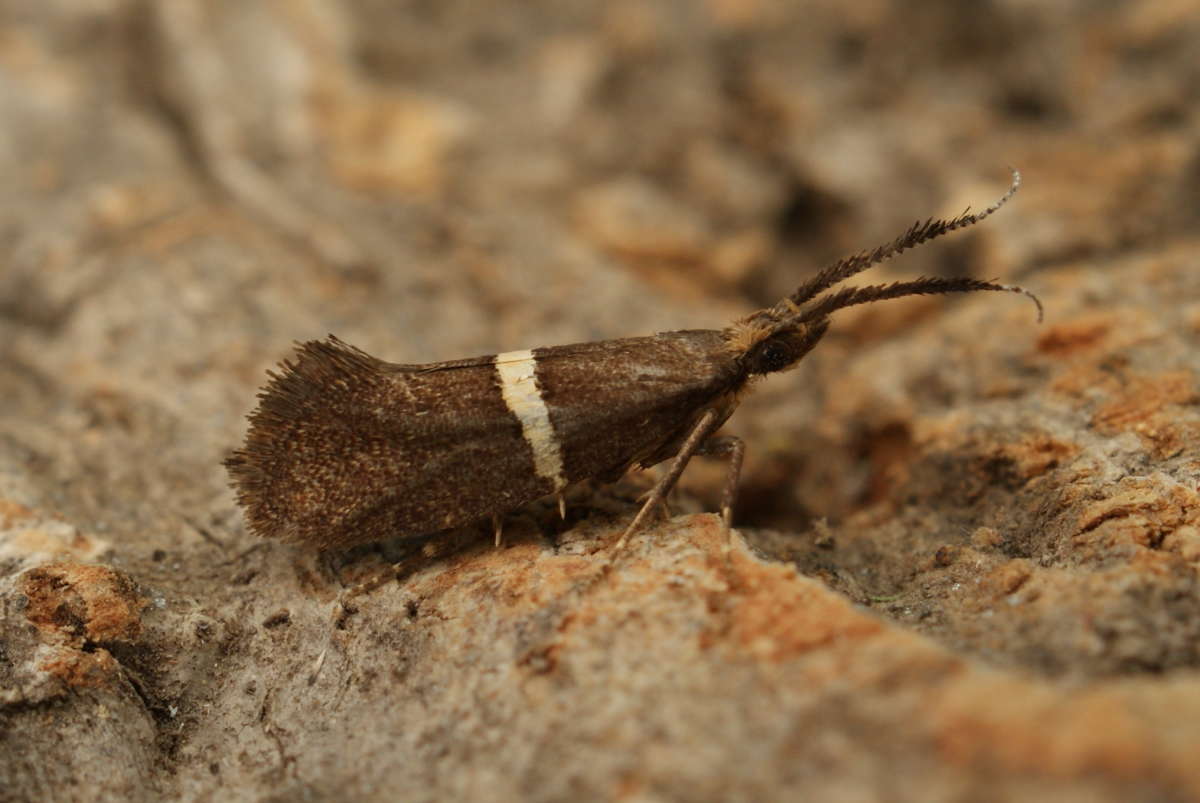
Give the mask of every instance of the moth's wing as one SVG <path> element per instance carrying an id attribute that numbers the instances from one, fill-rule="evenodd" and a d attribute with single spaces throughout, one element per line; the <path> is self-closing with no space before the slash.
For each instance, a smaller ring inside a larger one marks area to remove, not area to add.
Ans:
<path id="1" fill-rule="evenodd" d="M 537 349 L 537 380 L 561 448 L 566 477 L 571 482 L 590 477 L 614 479 L 635 463 L 652 464 L 671 456 L 705 409 L 716 408 L 723 422 L 736 405 L 736 392 L 745 381 L 721 332 L 695 329 L 646 337 Z"/>
<path id="2" fill-rule="evenodd" d="M 244 446 L 226 462 L 251 527 L 261 535 L 334 549 L 396 536 L 425 534 L 507 511 L 555 490 L 555 483 L 536 470 L 532 440 L 556 444 L 567 483 L 591 477 L 611 480 L 637 461 L 648 464 L 670 456 L 704 409 L 716 408 L 724 419 L 733 408 L 742 378 L 719 332 L 696 331 L 534 350 L 537 396 L 545 406 L 549 426 L 524 420 L 510 409 L 501 390 L 495 356 L 426 365 L 399 365 L 383 362 L 334 339 L 303 344 L 262 392 Z"/>
<path id="3" fill-rule="evenodd" d="M 499 394 L 492 357 L 421 366 L 389 364 L 332 339 L 305 343 L 260 394 L 260 406 L 252 415 L 245 445 L 226 462 L 252 528 L 260 535 L 335 549 L 401 535 L 419 535 L 459 525 L 512 508 L 553 490 L 531 470 L 532 452 L 519 425 Z"/>

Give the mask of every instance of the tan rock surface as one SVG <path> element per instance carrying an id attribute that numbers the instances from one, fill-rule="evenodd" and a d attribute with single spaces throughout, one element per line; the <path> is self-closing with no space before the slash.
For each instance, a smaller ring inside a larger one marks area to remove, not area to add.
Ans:
<path id="1" fill-rule="evenodd" d="M 0 642 L 0 800 L 942 800 L 1200 800 L 1200 257 L 1194 7 L 1174 0 L 1124 5 L 647 3 L 382 4 L 11 0 L 0 12 Z M 492 549 L 487 526 L 418 544 L 390 543 L 330 557 L 255 539 L 246 532 L 219 461 L 240 439 L 256 387 L 293 341 L 332 333 L 388 360 L 418 362 L 692 326 L 716 327 L 786 292 L 824 260 L 885 240 L 915 219 L 992 201 L 1011 162 L 1026 176 L 1015 202 L 984 226 L 877 271 L 879 281 L 925 273 L 1017 280 L 1042 296 L 1047 322 L 1014 298 L 915 299 L 845 312 L 799 370 L 761 383 L 726 428 L 748 441 L 735 551 L 726 561 L 714 516 L 722 469 L 698 461 L 673 502 L 678 515 L 637 536 L 610 572 L 604 550 L 628 520 L 649 477 L 572 490 L 565 523 L 549 499 L 507 517 L 505 548 Z M 337 607 L 334 601 L 396 560 L 399 576 Z"/>

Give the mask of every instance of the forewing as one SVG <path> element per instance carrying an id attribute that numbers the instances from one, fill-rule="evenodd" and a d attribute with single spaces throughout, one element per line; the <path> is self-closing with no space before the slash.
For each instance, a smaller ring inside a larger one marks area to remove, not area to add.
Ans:
<path id="1" fill-rule="evenodd" d="M 464 361 L 445 371 L 436 366 L 398 366 L 378 360 L 333 339 L 306 344 L 263 391 L 259 408 L 252 416 L 246 445 L 227 462 L 252 527 L 260 535 L 338 548 L 400 535 L 420 535 L 473 521 L 497 510 L 505 510 L 549 492 L 550 486 L 530 471 L 531 451 L 519 425 L 498 393 L 492 358 Z"/>
<path id="2" fill-rule="evenodd" d="M 634 463 L 649 463 L 669 457 L 704 409 L 717 409 L 723 419 L 731 411 L 741 380 L 721 334 L 713 331 L 694 331 L 549 348 L 428 365 L 395 365 L 377 359 L 335 340 L 305 343 L 262 392 L 244 447 L 226 461 L 251 527 L 260 535 L 335 549 L 396 536 L 427 534 L 505 512 L 572 482 L 588 478 L 613 479 Z M 496 361 L 513 362 L 498 372 Z"/>
<path id="3" fill-rule="evenodd" d="M 739 382 L 736 366 L 719 331 L 693 330 L 643 337 L 534 350 L 538 361 L 537 379 L 561 447 L 567 479 L 572 482 L 589 477 L 613 479 L 634 463 L 665 459 L 664 447 L 680 440 L 706 408 L 717 408 L 723 419 L 731 412 Z"/>

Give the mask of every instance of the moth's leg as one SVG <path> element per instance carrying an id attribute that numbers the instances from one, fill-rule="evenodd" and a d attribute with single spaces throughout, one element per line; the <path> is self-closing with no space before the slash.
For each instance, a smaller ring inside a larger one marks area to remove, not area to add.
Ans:
<path id="1" fill-rule="evenodd" d="M 672 495 L 677 489 L 673 486 L 665 492 L 658 506 L 663 521 L 669 521 L 674 515 L 672 507 Z M 672 464 L 662 468 L 659 474 L 659 479 L 665 476 L 670 470 Z M 643 499 L 648 498 L 653 489 L 642 497 Z"/>
<path id="2" fill-rule="evenodd" d="M 335 632 L 342 626 L 344 621 L 355 610 L 349 601 L 355 597 L 374 590 L 397 578 L 403 565 L 395 562 L 366 580 L 351 587 L 342 589 L 332 605 L 328 636 L 324 647 L 315 659 L 307 680 L 309 685 L 315 683 L 323 667 L 328 653 L 331 648 Z"/>
<path id="3" fill-rule="evenodd" d="M 695 453 L 709 456 L 724 457 L 728 459 L 728 468 L 726 482 L 721 501 L 721 512 L 726 539 L 724 551 L 728 552 L 732 546 L 732 512 L 736 497 L 745 450 L 745 442 L 734 435 L 707 439 Z"/>
<path id="4" fill-rule="evenodd" d="M 500 515 L 492 515 L 492 522 L 494 534 L 494 545 L 497 549 L 502 545 L 503 535 L 503 517 Z"/>
<path id="5" fill-rule="evenodd" d="M 566 521 L 566 501 L 564 495 L 560 490 L 557 495 L 558 507 L 561 520 Z"/>
<path id="6" fill-rule="evenodd" d="M 699 419 L 677 453 L 667 472 L 657 483 L 634 519 L 611 550 L 613 554 L 619 552 L 624 546 L 628 539 L 641 525 L 650 513 L 664 498 L 677 482 L 688 462 L 716 427 L 718 423 L 718 416 L 715 410 L 708 410 Z"/>
<path id="7" fill-rule="evenodd" d="M 650 469 L 654 474 L 654 484 L 647 490 L 638 496 L 636 501 L 640 504 L 645 503 L 652 495 L 658 483 L 670 471 L 670 465 L 664 464 L 659 464 Z M 671 489 L 662 497 L 657 510 L 661 511 L 664 520 L 669 520 L 673 515 L 671 504 L 671 494 L 675 489 Z"/>

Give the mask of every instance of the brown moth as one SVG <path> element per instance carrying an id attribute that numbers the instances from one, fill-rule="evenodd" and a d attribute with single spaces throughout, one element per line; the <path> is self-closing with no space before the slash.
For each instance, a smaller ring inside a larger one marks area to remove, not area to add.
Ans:
<path id="1" fill-rule="evenodd" d="M 332 550 L 398 536 L 421 536 L 503 514 L 582 480 L 614 481 L 632 467 L 673 461 L 616 543 L 618 549 L 670 491 L 693 454 L 724 454 L 730 465 L 721 511 L 728 529 L 744 447 L 737 437 L 713 437 L 754 379 L 795 366 L 827 332 L 830 314 L 849 306 L 912 295 L 988 291 L 1019 292 L 1042 304 L 1024 288 L 967 278 L 932 278 L 830 290 L 842 281 L 909 248 L 984 220 L 1007 202 L 1021 183 L 1015 170 L 1006 195 L 980 213 L 916 223 L 889 244 L 842 259 L 814 275 L 789 296 L 722 329 L 667 332 L 649 336 L 542 348 L 425 365 L 396 364 L 379 360 L 334 338 L 303 343 L 260 393 L 245 442 L 225 463 L 251 529 L 258 535 Z"/>

